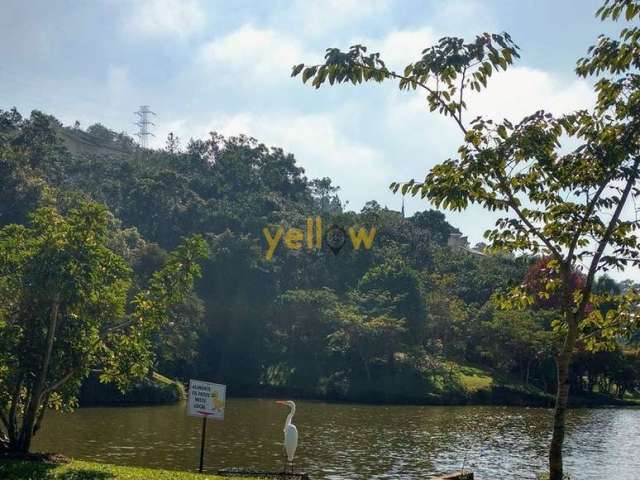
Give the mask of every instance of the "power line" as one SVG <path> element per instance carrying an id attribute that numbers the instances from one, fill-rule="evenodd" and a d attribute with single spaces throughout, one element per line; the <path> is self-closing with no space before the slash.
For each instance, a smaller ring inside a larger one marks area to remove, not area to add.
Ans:
<path id="1" fill-rule="evenodd" d="M 139 120 L 133 123 L 139 127 L 138 133 L 135 134 L 138 138 L 140 146 L 143 148 L 147 148 L 149 136 L 156 136 L 149 131 L 149 126 L 155 126 L 155 124 L 149 120 L 149 115 L 156 115 L 156 113 L 150 110 L 148 105 L 141 105 L 138 111 L 133 113 L 139 116 Z"/>

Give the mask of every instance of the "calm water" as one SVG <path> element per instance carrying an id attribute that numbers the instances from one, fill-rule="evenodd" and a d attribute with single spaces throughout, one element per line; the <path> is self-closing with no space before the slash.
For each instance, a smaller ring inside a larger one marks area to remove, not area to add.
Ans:
<path id="1" fill-rule="evenodd" d="M 548 430 L 551 418 L 550 410 L 506 407 L 366 406 L 300 401 L 294 421 L 300 432 L 296 466 L 310 473 L 313 479 L 424 479 L 433 474 L 460 468 L 463 462 L 475 471 L 478 479 L 513 478 L 534 478 L 533 473 L 544 468 Z M 71 414 L 50 414 L 36 440 L 36 448 L 43 451 L 58 451 L 75 457 L 119 464 L 190 470 L 197 468 L 201 420 L 186 416 L 186 404 L 167 406 L 115 408 L 83 408 Z M 640 409 L 600 409 L 596 410 L 574 410 L 570 412 L 567 445 L 567 468 L 573 479 L 605 479 L 630 480 L 640 478 Z M 249 399 L 229 399 L 224 422 L 209 421 L 205 464 L 210 472 L 223 467 L 249 467 L 276 469 L 282 467 L 282 427 L 288 410 L 275 404 L 273 400 Z"/>

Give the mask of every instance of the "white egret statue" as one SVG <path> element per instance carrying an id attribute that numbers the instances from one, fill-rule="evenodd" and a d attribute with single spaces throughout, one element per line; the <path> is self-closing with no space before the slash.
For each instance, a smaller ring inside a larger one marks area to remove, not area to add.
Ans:
<path id="1" fill-rule="evenodd" d="M 287 461 L 289 464 L 291 469 L 291 473 L 293 473 L 293 462 L 298 442 L 298 432 L 296 426 L 291 423 L 291 422 L 296 410 L 296 404 L 292 401 L 277 401 L 276 403 L 290 407 L 290 412 L 286 419 L 284 426 L 284 447 L 287 459 L 284 470 L 286 473 Z"/>

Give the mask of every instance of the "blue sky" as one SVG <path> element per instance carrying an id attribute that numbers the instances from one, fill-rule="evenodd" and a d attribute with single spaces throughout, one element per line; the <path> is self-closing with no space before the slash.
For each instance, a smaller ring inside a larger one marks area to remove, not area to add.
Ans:
<path id="1" fill-rule="evenodd" d="M 462 138 L 452 123 L 427 112 L 424 99 L 415 93 L 400 93 L 392 84 L 358 87 L 344 86 L 315 90 L 289 78 L 291 64 L 318 62 L 326 47 L 343 47 L 360 42 L 379 52 L 392 67 L 400 68 L 418 57 L 420 51 L 445 34 L 467 37 L 486 31 L 508 31 L 521 48 L 522 60 L 509 72 L 493 76 L 488 91 L 469 100 L 468 118 L 480 114 L 516 121 L 541 107 L 559 114 L 594 104 L 590 83 L 574 76 L 575 62 L 600 33 L 622 28 L 603 24 L 593 16 L 601 1 L 583 0 L 458 1 L 328 0 L 251 1 L 159 0 L 39 1 L 4 0 L 0 24 L 0 108 L 18 107 L 24 114 L 35 107 L 55 115 L 68 125 L 78 119 L 84 127 L 98 121 L 115 130 L 135 131 L 133 110 L 146 103 L 157 113 L 154 145 L 161 146 L 169 130 L 174 132 L 186 143 L 189 137 L 203 137 L 212 129 L 224 134 L 244 133 L 293 153 L 310 177 L 330 176 L 341 189 L 341 196 L 355 210 L 371 199 L 398 210 L 402 199 L 387 191 L 391 181 L 422 177 L 432 165 L 454 154 Z M 474 208 L 462 213 L 446 213 L 451 222 L 477 242 L 494 221 L 493 216 Z M 409 213 L 428 206 L 418 199 L 405 199 Z"/>

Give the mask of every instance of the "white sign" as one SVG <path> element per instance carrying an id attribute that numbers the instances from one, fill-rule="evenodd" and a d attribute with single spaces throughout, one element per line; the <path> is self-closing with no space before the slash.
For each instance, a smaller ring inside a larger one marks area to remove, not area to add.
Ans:
<path id="1" fill-rule="evenodd" d="M 189 383 L 188 402 L 188 415 L 198 417 L 204 417 L 222 420 L 224 419 L 224 412 L 226 396 L 226 385 L 207 382 L 192 379 Z"/>

